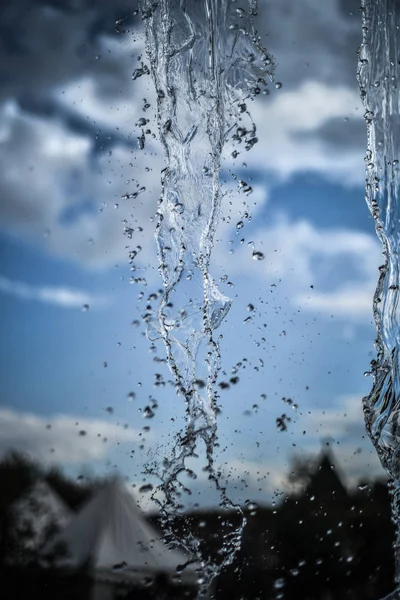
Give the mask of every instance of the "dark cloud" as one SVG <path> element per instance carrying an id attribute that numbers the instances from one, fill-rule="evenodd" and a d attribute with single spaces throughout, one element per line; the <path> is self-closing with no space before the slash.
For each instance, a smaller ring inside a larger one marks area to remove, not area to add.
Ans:
<path id="1" fill-rule="evenodd" d="M 132 82 L 132 73 L 143 50 L 144 40 L 136 0 L 14 0 L 0 3 L 0 225 L 42 240 L 45 229 L 54 232 L 47 247 L 52 252 L 76 256 L 83 262 L 108 264 L 126 254 L 126 240 L 123 236 L 123 221 L 146 228 L 147 250 L 153 242 L 151 236 L 154 226 L 150 219 L 155 210 L 158 187 L 151 193 L 148 188 L 158 186 L 162 161 L 154 157 L 155 140 L 148 134 L 144 154 L 137 153 L 137 138 L 141 133 L 134 124 L 142 114 L 143 98 L 148 98 L 153 107 L 144 115 L 151 120 L 149 127 L 154 131 L 154 94 L 149 77 Z M 279 0 L 259 0 L 260 10 L 258 29 L 267 48 L 277 58 L 276 80 L 283 83 L 282 91 L 274 89 L 265 103 L 266 116 L 255 105 L 253 111 L 259 126 L 260 142 L 252 153 L 261 176 L 267 170 L 287 177 L 318 163 L 319 172 L 326 174 L 328 161 L 323 162 L 319 157 L 324 148 L 345 158 L 329 169 L 340 179 L 343 169 L 349 151 L 364 145 L 363 122 L 344 122 L 346 107 L 341 89 L 357 96 L 356 71 L 356 52 L 361 36 L 361 15 L 342 0 Z M 123 194 L 135 192 L 140 185 L 148 190 L 136 203 L 120 201 Z M 312 94 L 318 95 L 318 106 L 309 107 Z M 336 111 L 331 120 L 325 115 L 331 108 Z M 279 93 L 284 100 L 281 111 L 278 105 Z M 76 217 L 66 223 L 63 217 L 67 214 Z M 309 111 L 321 117 L 314 123 Z M 312 81 L 320 85 L 308 87 L 303 84 Z M 88 240 L 93 238 L 99 242 L 88 246 Z M 107 204 L 113 209 L 100 213 Z M 80 210 L 90 204 L 93 211 Z M 114 204 L 119 204 L 118 211 L 113 210 Z M 145 171 L 150 164 L 153 172 Z"/>
<path id="2" fill-rule="evenodd" d="M 27 113 L 46 119 L 57 119 L 61 120 L 66 128 L 73 134 L 90 138 L 93 144 L 92 151 L 95 156 L 117 145 L 131 149 L 137 147 L 137 141 L 133 131 L 124 131 L 101 124 L 101 130 L 97 123 L 61 104 L 52 98 L 37 98 L 30 96 L 26 96 L 19 99 L 19 107 Z"/>
<path id="3" fill-rule="evenodd" d="M 260 11 L 258 29 L 260 34 L 267 34 L 266 43 L 268 50 L 274 54 L 278 64 L 276 75 L 277 80 L 282 82 L 285 87 L 295 88 L 306 79 L 312 79 L 332 85 L 340 83 L 352 87 L 356 86 L 357 50 L 361 42 L 361 15 L 359 10 L 354 11 L 353 1 L 341 0 L 304 0 L 300 1 L 286 0 L 259 0 Z"/>
<path id="4" fill-rule="evenodd" d="M 324 141 L 329 151 L 335 153 L 344 148 L 357 150 L 366 145 L 367 136 L 365 124 L 364 120 L 351 118 L 350 119 L 334 118 L 322 125 L 319 129 L 318 134 Z M 300 140 L 308 140 L 315 136 L 315 132 L 294 132 L 292 135 Z"/>
<path id="5" fill-rule="evenodd" d="M 140 17 L 133 15 L 138 3 L 121 0 L 110 2 L 106 0 L 16 0 L 12 2 L 2 3 L 0 7 L 0 100 L 15 99 L 31 111 L 38 107 L 56 90 L 72 81 L 86 76 L 94 78 L 102 93 L 113 96 L 116 92 L 131 85 L 130 68 L 126 59 L 106 46 L 105 41 L 123 37 L 125 30 L 129 36 L 133 28 L 137 27 Z M 57 109 L 53 104 L 53 112 Z M 60 117 L 65 116 L 60 112 Z"/>

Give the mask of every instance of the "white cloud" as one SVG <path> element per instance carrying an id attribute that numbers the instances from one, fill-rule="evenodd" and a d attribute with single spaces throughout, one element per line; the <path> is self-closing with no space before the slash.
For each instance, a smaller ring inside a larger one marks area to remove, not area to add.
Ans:
<path id="1" fill-rule="evenodd" d="M 355 285 L 350 285 L 342 287 L 336 291 L 331 293 L 316 293 L 296 296 L 296 302 L 303 308 L 307 310 L 328 314 L 334 314 L 335 316 L 350 317 L 363 320 L 372 319 L 372 311 L 373 295 L 377 282 L 370 281 L 359 286 Z"/>
<path id="2" fill-rule="evenodd" d="M 0 454 L 12 450 L 24 452 L 46 463 L 62 463 L 67 466 L 85 461 L 102 459 L 118 443 L 129 443 L 134 444 L 140 440 L 139 432 L 133 429 L 123 427 L 104 420 L 92 420 L 87 418 L 58 415 L 47 418 L 28 413 L 21 413 L 5 408 L 0 408 Z"/>
<path id="3" fill-rule="evenodd" d="M 128 242 L 123 235 L 123 219 L 145 229 L 135 233 L 135 242 L 143 247 L 138 262 L 156 264 L 153 225 L 149 220 L 156 210 L 162 155 L 156 156 L 157 142 L 147 135 L 147 153 L 120 146 L 118 141 L 113 142 L 112 156 L 102 156 L 97 163 L 92 155 L 94 131 L 84 133 L 83 120 L 103 132 L 109 130 L 134 141 L 140 130 L 134 125 L 141 115 L 150 118 L 149 127 L 155 132 L 155 96 L 150 76 L 132 82 L 131 75 L 134 68 L 145 61 L 143 37 L 139 17 L 129 27 L 131 34 L 124 36 L 105 36 L 102 30 L 92 39 L 93 33 L 104 23 L 113 23 L 112 19 L 95 17 L 98 13 L 91 10 L 69 15 L 59 11 L 50 16 L 41 10 L 27 15 L 30 33 L 35 32 L 38 52 L 24 56 L 14 53 L 5 63 L 7 98 L 25 98 L 33 80 L 38 99 L 53 102 L 59 107 L 58 117 L 34 118 L 19 110 L 3 103 L 0 117 L 1 209 L 0 219 L 3 226 L 41 239 L 46 228 L 52 232 L 46 243 L 49 252 L 69 257 L 92 267 L 107 266 L 119 260 L 126 260 Z M 251 110 L 258 128 L 259 143 L 245 159 L 254 170 L 285 180 L 298 173 L 312 171 L 346 184 L 361 183 L 364 177 L 362 156 L 365 144 L 354 142 L 353 124 L 364 128 L 353 64 L 356 58 L 351 55 L 352 43 L 356 49 L 359 23 L 345 12 L 336 0 L 331 0 L 323 6 L 315 0 L 299 6 L 284 0 L 279 3 L 260 1 L 260 27 L 268 32 L 267 44 L 278 59 L 277 78 L 285 84 L 281 90 L 274 90 L 265 101 L 252 103 Z M 135 190 L 137 182 L 148 189 L 139 202 L 121 201 L 121 195 Z M 90 36 L 92 54 L 78 55 L 76 50 L 77 41 Z M 66 225 L 60 221 L 70 207 L 76 208 L 80 215 Z M 64 109 L 82 121 L 80 126 L 70 130 L 71 120 L 62 115 Z M 59 32 L 54 52 L 49 52 L 47 40 L 52 39 L 55 30 Z M 111 9 L 105 5 L 99 8 L 99 13 L 112 14 L 120 10 L 119 5 Z M 29 67 L 23 80 L 15 75 L 21 72 L 23 59 Z M 153 104 L 151 111 L 142 112 L 144 96 Z M 93 210 L 80 210 L 80 205 L 89 199 Z M 111 208 L 116 202 L 120 205 L 118 211 Z M 350 87 L 349 73 L 354 73 Z M 280 34 L 284 22 L 285 36 Z M 311 70 L 303 65 L 312 63 Z"/>
<path id="4" fill-rule="evenodd" d="M 225 267 L 231 278 L 237 275 L 250 274 L 274 284 L 279 278 L 293 305 L 314 312 L 318 311 L 346 318 L 365 320 L 372 315 L 372 300 L 378 277 L 377 269 L 382 260 L 380 244 L 374 236 L 355 230 L 339 228 L 319 229 L 306 219 L 291 221 L 283 213 L 275 223 L 268 227 L 257 230 L 252 237 L 252 245 L 245 244 L 235 250 L 234 261 L 227 251 L 227 235 L 224 236 L 224 243 L 215 247 L 215 261 Z M 264 260 L 256 261 L 252 259 L 253 249 L 264 253 Z M 336 287 L 332 281 L 332 273 L 336 271 Z M 322 262 L 324 268 L 317 269 L 316 261 Z"/>
<path id="5" fill-rule="evenodd" d="M 324 408 L 313 408 L 309 413 L 299 417 L 298 426 L 307 432 L 307 443 L 302 446 L 303 450 L 316 453 L 320 447 L 321 439 L 332 439 L 332 448 L 339 465 L 345 472 L 348 483 L 353 484 L 363 478 L 384 477 L 385 474 L 373 445 L 366 432 L 362 404 L 362 394 L 352 394 L 337 397 Z"/>
<path id="6" fill-rule="evenodd" d="M 92 307 L 97 307 L 105 305 L 107 301 L 105 297 L 93 295 L 83 291 L 64 287 L 42 286 L 38 287 L 29 285 L 23 282 L 12 280 L 0 275 L 0 292 L 1 292 L 27 300 L 32 300 L 52 304 L 64 308 L 71 308 L 82 307 L 85 305 Z"/>
<path id="7" fill-rule="evenodd" d="M 326 407 L 313 408 L 309 411 L 299 414 L 296 420 L 296 429 L 299 433 L 305 431 L 306 437 L 301 436 L 294 451 L 281 453 L 276 451 L 276 447 L 272 446 L 270 451 L 266 448 L 261 457 L 251 459 L 231 457 L 227 459 L 223 471 L 227 479 L 228 491 L 233 490 L 232 494 L 234 498 L 241 491 L 256 500 L 269 498 L 275 493 L 291 491 L 292 487 L 288 480 L 291 463 L 290 456 L 303 457 L 319 457 L 323 440 L 329 440 L 335 463 L 339 473 L 344 475 L 344 483 L 352 487 L 362 479 L 384 478 L 385 474 L 372 443 L 366 432 L 362 407 L 362 394 L 341 395 L 328 403 Z"/>
<path id="8" fill-rule="evenodd" d="M 287 488 L 287 464 L 281 459 L 280 461 L 276 455 L 266 458 L 264 455 L 263 460 L 242 460 L 236 459 L 230 460 L 224 468 L 224 472 L 228 477 L 228 485 L 232 488 L 232 483 L 240 481 L 245 482 L 254 490 L 258 489 L 258 495 L 267 494 L 271 495 Z"/>
<path id="9" fill-rule="evenodd" d="M 156 249 L 153 235 L 155 224 L 151 220 L 156 211 L 156 201 L 160 178 L 161 162 L 152 158 L 146 171 L 143 160 L 140 164 L 134 163 L 132 154 L 127 148 L 115 147 L 111 155 L 103 155 L 96 162 L 91 155 L 93 142 L 84 135 L 72 134 L 58 119 L 46 119 L 27 116 L 11 103 L 0 109 L 1 140 L 0 145 L 0 162 L 3 174 L 0 184 L 1 203 L 0 220 L 2 227 L 16 231 L 28 238 L 33 238 L 53 254 L 66 256 L 83 264 L 96 268 L 113 264 L 121 259 L 128 261 L 128 247 L 141 246 L 143 250 L 138 257 L 138 264 L 155 260 Z M 135 192 L 142 187 L 147 189 L 135 199 L 122 199 L 123 194 Z M 131 241 L 124 235 L 125 225 L 134 228 Z"/>
<path id="10" fill-rule="evenodd" d="M 263 171 L 271 172 L 281 180 L 288 180 L 291 176 L 304 172 L 311 172 L 319 174 L 329 180 L 335 180 L 344 185 L 362 185 L 365 179 L 363 156 L 366 148 L 361 144 L 356 146 L 351 139 L 352 130 L 358 122 L 361 129 L 365 127 L 362 115 L 361 102 L 357 90 L 322 82 L 306 80 L 298 88 L 286 91 L 282 90 L 274 98 L 256 102 L 251 110 L 256 125 L 260 142 L 253 150 L 249 162 Z M 336 132 L 342 130 L 342 136 L 334 135 L 330 130 L 332 123 L 335 124 Z"/>
<path id="11" fill-rule="evenodd" d="M 141 133 L 140 129 L 136 128 L 135 124 L 140 117 L 141 103 L 143 104 L 141 97 L 149 94 L 138 80 L 133 87 L 134 95 L 128 97 L 124 95 L 109 97 L 102 95 L 94 78 L 87 75 L 79 80 L 74 80 L 54 93 L 54 97 L 65 107 L 72 110 L 84 118 L 89 118 L 99 126 L 108 127 L 113 131 L 118 130 L 127 137 L 136 130 L 137 134 Z M 153 117 L 153 112 L 143 115 L 147 118 Z M 155 93 L 151 92 L 152 98 Z"/>
<path id="12" fill-rule="evenodd" d="M 325 408 L 314 408 L 309 414 L 302 417 L 302 426 L 307 426 L 310 432 L 316 433 L 321 438 L 330 436 L 336 439 L 346 438 L 349 434 L 350 430 L 356 429 L 359 434 L 365 434 L 364 421 L 362 407 L 362 395 L 346 395 L 338 397 Z"/>

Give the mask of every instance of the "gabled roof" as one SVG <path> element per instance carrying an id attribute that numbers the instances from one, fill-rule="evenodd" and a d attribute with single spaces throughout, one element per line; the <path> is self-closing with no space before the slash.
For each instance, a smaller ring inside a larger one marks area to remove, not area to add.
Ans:
<path id="1" fill-rule="evenodd" d="M 317 500 L 327 502 L 349 503 L 349 497 L 341 477 L 340 472 L 334 463 L 333 454 L 331 451 L 325 450 L 321 453 L 317 467 L 306 489 L 306 496 L 315 496 Z"/>

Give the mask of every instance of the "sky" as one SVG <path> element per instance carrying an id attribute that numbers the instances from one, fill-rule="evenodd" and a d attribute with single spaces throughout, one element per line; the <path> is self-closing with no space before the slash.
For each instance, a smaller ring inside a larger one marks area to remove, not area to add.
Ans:
<path id="1" fill-rule="evenodd" d="M 0 289 L 2 353 L 0 384 L 0 454 L 18 448 L 46 464 L 58 464 L 72 475 L 121 473 L 134 488 L 144 506 L 148 497 L 137 490 L 149 480 L 143 470 L 170 452 L 174 436 L 184 426 L 184 401 L 175 392 L 161 343 L 148 341 L 143 320 L 149 296 L 161 288 L 154 234 L 163 157 L 157 138 L 154 91 L 150 75 L 132 81 L 132 72 L 146 63 L 143 32 L 135 3 L 122 0 L 16 0 L 0 5 Z M 315 455 L 329 441 L 348 484 L 384 473 L 364 429 L 361 400 L 371 387 L 371 379 L 364 377 L 373 356 L 372 298 L 382 256 L 364 199 L 366 132 L 356 79 L 357 49 L 361 41 L 361 19 L 357 2 L 340 0 L 260 0 L 257 26 L 264 43 L 277 61 L 275 81 L 268 96 L 254 102 L 251 109 L 260 142 L 250 151 L 225 160 L 222 180 L 227 182 L 210 270 L 224 293 L 233 299 L 232 307 L 219 330 L 222 360 L 219 383 L 238 375 L 239 382 L 220 390 L 216 458 L 233 501 L 268 502 L 285 488 L 293 455 Z M 219 501 L 200 470 L 187 503 L 213 504 Z M 230 170 L 250 183 L 255 191 L 248 198 L 236 193 Z M 138 148 L 139 118 L 149 119 L 145 148 Z M 252 209 L 239 232 L 235 226 L 244 216 L 243 200 Z M 264 261 L 252 261 L 253 247 L 264 253 Z M 139 248 L 132 273 L 128 253 Z M 279 426 L 283 414 L 286 430 Z"/>

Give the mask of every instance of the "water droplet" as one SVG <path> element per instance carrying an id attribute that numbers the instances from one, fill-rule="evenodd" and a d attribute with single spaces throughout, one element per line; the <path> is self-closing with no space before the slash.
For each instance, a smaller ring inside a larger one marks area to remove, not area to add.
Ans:
<path id="1" fill-rule="evenodd" d="M 277 89 L 281 89 L 282 88 L 282 84 L 281 82 L 277 82 L 275 85 L 276 90 Z"/>
<path id="2" fill-rule="evenodd" d="M 112 570 L 117 571 L 121 570 L 127 567 L 128 566 L 126 562 L 124 561 L 120 562 L 122 563 L 117 563 L 112 566 Z"/>
<path id="3" fill-rule="evenodd" d="M 155 415 L 155 414 L 151 407 L 147 405 L 143 411 L 143 417 L 149 419 L 149 418 L 153 418 Z"/>
<path id="4" fill-rule="evenodd" d="M 89 304 L 83 304 L 82 309 L 83 312 L 87 312 L 88 311 L 90 307 Z"/>
<path id="5" fill-rule="evenodd" d="M 252 257 L 254 258 L 252 259 L 259 261 L 264 260 L 265 257 L 263 253 L 259 251 L 253 251 Z"/>
<path id="6" fill-rule="evenodd" d="M 144 75 L 146 75 L 150 73 L 150 72 L 147 66 L 143 64 L 142 65 L 141 67 L 134 70 L 132 76 L 132 80 L 135 80 Z"/>
<path id="7" fill-rule="evenodd" d="M 151 484 L 145 484 L 141 486 L 138 491 L 140 492 L 138 493 L 146 493 L 152 491 L 154 488 L 155 487 Z"/>

